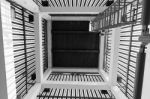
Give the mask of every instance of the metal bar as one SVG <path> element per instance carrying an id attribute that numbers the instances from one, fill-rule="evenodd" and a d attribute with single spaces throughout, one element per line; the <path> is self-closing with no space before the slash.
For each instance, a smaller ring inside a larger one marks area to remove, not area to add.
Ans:
<path id="1" fill-rule="evenodd" d="M 34 1 L 36 5 L 40 7 L 39 3 L 40 4 L 43 5 L 37 0 L 33 0 L 33 3 Z"/>
<path id="2" fill-rule="evenodd" d="M 89 7 L 91 0 L 89 0 L 87 7 L 88 6 Z"/>
<path id="3" fill-rule="evenodd" d="M 100 2 L 100 0 L 97 0 L 97 2 L 95 6 L 96 7 Z"/>
<path id="4" fill-rule="evenodd" d="M 25 73 L 26 79 L 26 95 L 28 93 L 28 89 L 27 85 L 28 81 L 27 82 L 28 78 L 27 65 L 27 56 L 26 52 L 27 54 L 26 45 L 26 38 L 25 25 L 25 20 L 24 15 L 25 17 L 24 12 L 25 11 L 24 8 L 22 8 L 22 14 L 23 20 L 22 18 L 23 22 L 23 27 L 24 41 L 24 47 L 25 51 L 24 49 L 25 53 L 24 56 L 25 54 L 25 66 L 26 68 L 25 69 L 26 73 L 25 71 L 26 75 Z"/>
<path id="5" fill-rule="evenodd" d="M 93 7 L 94 4 L 96 0 L 94 0 L 91 6 Z"/>
<path id="6" fill-rule="evenodd" d="M 49 0 L 53 6 L 54 8 L 55 6 L 52 0 Z"/>
<path id="7" fill-rule="evenodd" d="M 69 0 L 67 0 L 68 6 L 69 7 L 70 7 L 70 3 Z M 80 6 L 81 6 L 81 5 L 80 4 Z"/>
<path id="8" fill-rule="evenodd" d="M 56 1 L 57 0 L 54 0 L 55 3 L 57 7 L 59 7 Z"/>
<path id="9" fill-rule="evenodd" d="M 80 0 L 80 8 L 82 5 L 82 0 Z"/>
<path id="10" fill-rule="evenodd" d="M 101 4 L 100 2 L 99 7 L 103 4 L 105 0 L 101 0 Z"/>

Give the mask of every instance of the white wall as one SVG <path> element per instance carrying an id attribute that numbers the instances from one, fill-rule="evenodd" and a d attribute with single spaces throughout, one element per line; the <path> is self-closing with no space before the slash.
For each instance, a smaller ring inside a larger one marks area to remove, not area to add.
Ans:
<path id="1" fill-rule="evenodd" d="M 96 17 L 92 16 L 84 16 L 80 15 L 82 16 L 52 16 L 52 20 L 57 20 L 62 21 L 60 20 L 65 21 L 70 21 L 68 20 L 75 21 L 90 21 Z"/>
<path id="2" fill-rule="evenodd" d="M 36 59 L 35 57 L 36 61 L 36 81 L 37 83 L 41 83 L 43 79 L 43 60 L 42 45 L 42 18 L 41 14 L 37 13 L 35 13 L 34 18 L 35 21 L 34 22 L 35 28 L 34 26 L 35 32 L 34 30 L 35 34 L 35 47 L 36 51 L 35 49 L 36 55 L 35 54 Z"/>
<path id="3" fill-rule="evenodd" d="M 100 51 L 99 58 L 99 70 L 103 69 L 103 65 L 104 57 L 104 48 L 105 36 L 104 35 L 100 35 L 100 42 L 99 47 Z"/>
<path id="4" fill-rule="evenodd" d="M 16 99 L 16 89 L 15 72 L 14 56 L 13 47 L 13 37 L 12 32 L 11 9 L 10 3 L 7 2 L 3 0 L 1 0 L 0 3 L 0 99 Z"/>
<path id="5" fill-rule="evenodd" d="M 142 99 L 150 99 L 150 44 L 148 44 L 146 52 L 146 58 L 145 67 L 144 78 L 143 82 L 144 80 L 143 84 L 142 97 Z"/>

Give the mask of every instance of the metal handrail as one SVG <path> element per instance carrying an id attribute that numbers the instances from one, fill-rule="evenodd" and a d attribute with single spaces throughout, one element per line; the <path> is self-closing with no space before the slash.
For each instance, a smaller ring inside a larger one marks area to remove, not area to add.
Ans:
<path id="1" fill-rule="evenodd" d="M 137 19 L 138 8 L 140 4 L 139 1 L 140 0 L 133 0 L 129 2 L 130 1 L 124 0 L 118 0 L 115 2 L 105 10 L 101 13 L 99 13 L 97 17 L 93 19 L 91 23 L 92 25 L 92 29 L 93 31 L 97 31 L 105 29 L 112 28 L 124 25 L 131 24 L 135 23 Z M 129 6 L 129 10 L 128 8 Z"/>

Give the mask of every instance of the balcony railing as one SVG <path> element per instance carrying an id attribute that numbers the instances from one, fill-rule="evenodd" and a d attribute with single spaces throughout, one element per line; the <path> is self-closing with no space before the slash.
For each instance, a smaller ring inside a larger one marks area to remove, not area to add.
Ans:
<path id="1" fill-rule="evenodd" d="M 140 5 L 139 0 L 118 0 L 110 6 L 104 11 L 102 13 L 98 13 L 100 14 L 93 20 L 92 21 L 92 30 L 95 31 L 96 31 L 104 29 L 112 28 L 124 25 L 129 24 L 135 23 L 137 19 L 137 15 L 138 11 Z"/>

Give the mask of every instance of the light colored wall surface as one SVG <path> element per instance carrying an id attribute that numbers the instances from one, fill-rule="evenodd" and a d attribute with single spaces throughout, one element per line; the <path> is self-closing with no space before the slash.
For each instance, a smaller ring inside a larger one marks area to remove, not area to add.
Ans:
<path id="1" fill-rule="evenodd" d="M 28 94 L 23 98 L 26 99 L 37 99 L 37 95 L 38 95 L 41 89 L 41 84 L 40 83 L 36 83 L 29 91 Z"/>
<path id="2" fill-rule="evenodd" d="M 16 99 L 16 89 L 15 72 L 15 67 L 14 60 L 13 43 L 12 27 L 11 18 L 11 11 L 10 4 L 7 2 L 3 0 L 1 0 L 0 3 L 0 22 L 1 20 L 0 25 L 0 99 Z"/>
<path id="3" fill-rule="evenodd" d="M 128 99 L 117 86 L 113 86 L 111 89 L 111 90 L 114 95 L 116 99 Z"/>
<path id="4" fill-rule="evenodd" d="M 0 0 L 0 58 L 1 56 L 0 63 L 0 80 L 1 78 L 0 83 L 0 94 L 1 98 L 6 99 L 8 99 L 7 92 L 7 86 L 6 82 L 7 84 L 6 79 L 6 73 L 5 70 L 6 72 L 5 63 L 4 55 L 4 51 L 3 47 L 4 49 L 3 40 L 3 35 L 2 31 L 3 33 L 2 26 L 2 19 L 1 15 L 2 17 L 1 11 L 1 7 L 2 3 Z"/>
<path id="5" fill-rule="evenodd" d="M 105 39 L 104 35 L 101 35 L 100 38 L 100 42 L 99 47 L 100 51 L 99 58 L 99 70 L 103 69 L 103 65 L 104 57 L 104 37 Z"/>
<path id="6" fill-rule="evenodd" d="M 52 16 L 52 20 L 57 20 L 62 21 L 60 20 L 65 21 L 70 21 L 68 20 L 73 21 L 89 21 L 93 19 L 95 17 L 91 16 L 84 16 L 80 15 L 82 16 Z"/>
<path id="7" fill-rule="evenodd" d="M 43 60 L 42 45 L 42 17 L 39 13 L 35 13 L 34 18 L 35 22 L 34 20 L 35 30 L 35 44 L 36 46 L 35 47 L 36 51 L 35 49 L 36 55 L 35 54 L 36 59 L 36 79 L 37 83 L 41 83 L 43 78 Z"/>
<path id="8" fill-rule="evenodd" d="M 120 37 L 120 27 L 116 27 L 118 28 L 114 28 L 112 34 L 112 41 L 111 45 L 112 43 L 111 48 L 111 53 L 110 66 L 110 70 L 109 74 L 110 82 L 111 86 L 112 86 L 116 85 L 117 81 L 117 75 L 118 63 L 119 51 Z"/>
<path id="9" fill-rule="evenodd" d="M 142 97 L 142 99 L 150 99 L 150 90 L 149 92 L 150 88 L 150 44 L 148 44 L 146 52 L 146 58 L 145 67 L 144 78 L 143 82 L 144 80 L 143 84 Z"/>

